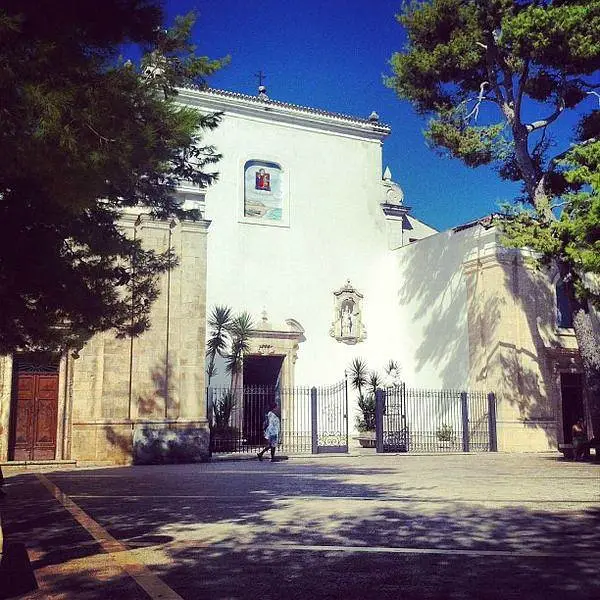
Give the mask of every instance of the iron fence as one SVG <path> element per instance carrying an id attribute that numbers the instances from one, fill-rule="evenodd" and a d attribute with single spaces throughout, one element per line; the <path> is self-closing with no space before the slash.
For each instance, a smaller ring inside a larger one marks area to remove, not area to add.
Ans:
<path id="1" fill-rule="evenodd" d="M 378 390 L 376 396 L 377 452 L 446 452 L 493 451 L 497 450 L 495 398 L 494 394 L 449 390 L 408 389 L 403 384 L 383 390 Z"/>
<path id="2" fill-rule="evenodd" d="M 207 388 L 207 411 L 211 432 L 211 451 L 215 453 L 254 453 L 264 446 L 264 418 L 270 407 L 275 403 L 280 407 L 281 419 L 280 451 L 292 454 L 315 453 L 331 451 L 346 452 L 348 448 L 347 387 L 345 381 L 331 386 L 282 388 L 266 386 L 245 386 L 241 388 Z"/>

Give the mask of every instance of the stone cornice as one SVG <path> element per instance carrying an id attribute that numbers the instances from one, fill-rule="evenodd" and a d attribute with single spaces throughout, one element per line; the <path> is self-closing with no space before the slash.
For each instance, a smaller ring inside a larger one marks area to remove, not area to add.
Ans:
<path id="1" fill-rule="evenodd" d="M 208 230 L 212 220 L 200 219 L 195 221 L 189 220 L 181 221 L 175 218 L 168 219 L 156 219 L 152 217 L 142 208 L 128 208 L 123 211 L 118 220 L 119 225 L 123 227 L 135 227 L 159 229 L 162 230 L 171 227 L 179 226 L 184 231 L 189 231 Z"/>
<path id="2" fill-rule="evenodd" d="M 381 205 L 383 212 L 386 217 L 395 217 L 400 218 L 406 215 L 410 212 L 411 209 L 412 208 L 404 205 L 399 205 L 387 203 L 381 203 Z"/>
<path id="3" fill-rule="evenodd" d="M 182 103 L 207 110 L 267 120 L 280 123 L 299 126 L 368 139 L 383 141 L 391 132 L 390 127 L 375 121 L 353 117 L 347 115 L 271 100 L 266 100 L 251 96 L 218 90 L 201 90 L 190 88 L 180 88 L 178 98 Z"/>

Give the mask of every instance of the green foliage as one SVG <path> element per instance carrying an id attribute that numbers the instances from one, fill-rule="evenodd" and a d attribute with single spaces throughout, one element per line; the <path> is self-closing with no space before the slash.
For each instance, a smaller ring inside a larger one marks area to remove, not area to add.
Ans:
<path id="1" fill-rule="evenodd" d="M 442 424 L 442 426 L 436 430 L 436 434 L 437 440 L 441 442 L 449 442 L 453 441 L 454 437 L 454 431 L 451 425 L 446 424 Z"/>
<path id="2" fill-rule="evenodd" d="M 349 369 L 350 379 L 350 383 L 353 389 L 357 390 L 360 398 L 363 396 L 362 391 L 367 384 L 368 380 L 368 369 L 366 361 L 362 358 L 357 357 L 352 360 Z"/>
<path id="3" fill-rule="evenodd" d="M 227 306 L 214 306 L 211 312 L 208 321 L 208 325 L 210 329 L 209 336 L 207 342 L 206 356 L 209 360 L 207 367 L 208 380 L 207 385 L 210 385 L 211 378 L 217 374 L 215 366 L 215 360 L 217 355 L 224 356 L 229 341 L 228 330 L 231 324 L 232 316 L 232 309 Z"/>
<path id="4" fill-rule="evenodd" d="M 375 420 L 376 418 L 376 402 L 374 394 L 369 394 L 364 397 L 359 397 L 358 402 L 358 407 L 361 414 L 356 416 L 356 427 L 359 432 L 374 431 L 376 426 Z"/>
<path id="5" fill-rule="evenodd" d="M 465 111 L 463 107 L 461 110 L 445 111 L 440 111 L 439 117 L 431 120 L 425 135 L 426 139 L 435 147 L 446 149 L 452 157 L 462 159 L 465 164 L 470 167 L 475 167 L 491 163 L 505 147 L 505 141 L 501 134 L 504 128 L 502 123 L 489 126 L 469 126 L 465 116 Z"/>
<path id="6" fill-rule="evenodd" d="M 0 351 L 76 348 L 96 332 L 113 329 L 121 336 L 136 335 L 148 328 L 151 305 L 158 295 L 157 276 L 177 264 L 172 249 L 160 254 L 143 249 L 139 239 L 128 239 L 115 224 L 124 208 L 141 208 L 153 218 L 198 219 L 198 212 L 184 210 L 175 197 L 176 186 L 184 179 L 204 188 L 218 177 L 212 169 L 220 157 L 214 147 L 201 145 L 201 131 L 217 127 L 220 115 L 204 115 L 176 103 L 176 86 L 188 81 L 201 85 L 223 62 L 195 56 L 189 38 L 194 16 L 180 18 L 173 29 L 164 31 L 162 3 L 157 0 L 108 0 L 101 2 L 61 1 L 60 10 L 49 0 L 22 0 L 1 3 L 0 12 L 0 221 L 3 231 L 0 241 Z M 119 59 L 119 52 L 123 45 L 137 45 L 144 55 L 139 66 Z"/>
<path id="7" fill-rule="evenodd" d="M 582 146 L 578 146 L 566 154 L 560 165 L 565 169 L 564 176 L 570 183 L 580 187 L 580 191 L 564 195 L 559 218 L 548 223 L 541 220 L 534 211 L 511 207 L 506 209 L 506 219 L 503 225 L 505 236 L 505 244 L 517 247 L 529 247 L 539 252 L 542 263 L 549 264 L 557 258 L 567 269 L 576 294 L 580 301 L 588 300 L 600 307 L 600 294 L 596 288 L 585 283 L 585 278 L 600 276 L 600 141 Z"/>
<path id="8" fill-rule="evenodd" d="M 376 370 L 369 371 L 366 361 L 362 358 L 354 358 L 351 363 L 349 368 L 350 382 L 352 388 L 358 392 L 358 400 L 357 404 L 360 412 L 356 417 L 356 427 L 359 432 L 371 431 L 375 430 L 376 406 L 375 393 L 377 389 L 384 387 L 385 383 Z M 386 364 L 384 370 L 386 374 L 394 379 L 394 385 L 397 385 L 396 380 L 399 375 L 400 367 L 397 361 L 390 359 Z M 362 393 L 366 388 L 367 394 Z"/>
<path id="9" fill-rule="evenodd" d="M 523 191 L 515 206 L 505 209 L 505 220 L 502 225 L 505 243 L 517 247 L 528 246 L 538 251 L 546 264 L 558 263 L 560 272 L 582 299 L 599 299 L 598 295 L 583 284 L 583 273 L 597 273 L 600 260 L 598 200 L 599 170 L 597 137 L 600 132 L 599 87 L 590 76 L 600 70 L 600 0 L 576 0 L 539 2 L 532 0 L 427 0 L 406 3 L 398 19 L 408 32 L 408 44 L 404 50 L 393 55 L 391 61 L 393 75 L 386 80 L 401 98 L 411 101 L 418 113 L 432 115 L 425 136 L 432 146 L 472 167 L 489 164 L 495 167 L 502 178 L 523 183 Z M 556 143 L 549 132 L 552 125 L 572 110 L 579 119 L 579 126 L 572 128 L 572 148 L 550 156 Z"/>
<path id="10" fill-rule="evenodd" d="M 235 380 L 242 368 L 244 355 L 249 349 L 249 341 L 253 332 L 254 324 L 250 314 L 245 311 L 235 315 L 230 307 L 223 305 L 219 305 L 212 308 L 208 321 L 210 330 L 207 342 L 206 356 L 210 359 L 206 369 L 210 380 L 216 374 L 215 361 L 216 356 L 219 355 L 225 358 L 227 372 L 231 374 L 231 389 L 235 388 Z"/>
<path id="11" fill-rule="evenodd" d="M 244 311 L 233 318 L 227 329 L 231 339 L 229 351 L 226 356 L 226 367 L 228 372 L 231 373 L 231 382 L 233 386 L 236 375 L 241 372 L 244 354 L 248 352 L 249 348 L 249 340 L 251 336 L 254 325 L 251 317 L 248 312 Z"/>
<path id="12" fill-rule="evenodd" d="M 426 134 L 430 142 L 471 167 L 493 163 L 502 177 L 524 181 L 528 201 L 536 206 L 535 189 L 542 173 L 553 170 L 546 137 L 538 133 L 565 111 L 577 108 L 585 123 L 588 111 L 581 111 L 582 105 L 591 106 L 593 85 L 582 76 L 596 72 L 600 65 L 600 0 L 575 0 L 567 2 L 545 2 L 501 0 L 431 0 L 407 2 L 397 20 L 408 30 L 408 44 L 403 51 L 393 54 L 390 62 L 393 74 L 385 81 L 404 99 L 410 101 L 419 113 L 434 115 Z M 541 118 L 528 124 L 523 115 L 523 105 L 539 111 L 541 102 Z M 511 152 L 510 145 L 516 142 L 519 147 Z"/>
<path id="13" fill-rule="evenodd" d="M 368 378 L 367 386 L 369 395 L 374 396 L 377 389 L 382 387 L 383 383 L 381 376 L 375 371 L 371 371 Z"/>
<path id="14" fill-rule="evenodd" d="M 226 390 L 220 397 L 213 399 L 212 409 L 213 423 L 214 429 L 222 431 L 228 428 L 232 412 L 236 405 L 236 400 L 234 392 L 231 390 Z"/>

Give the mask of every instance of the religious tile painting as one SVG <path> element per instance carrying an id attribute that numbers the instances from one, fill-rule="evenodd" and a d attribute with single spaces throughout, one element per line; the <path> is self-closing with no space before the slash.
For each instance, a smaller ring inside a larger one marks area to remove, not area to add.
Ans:
<path id="1" fill-rule="evenodd" d="M 282 221 L 284 207 L 282 169 L 278 164 L 264 161 L 252 160 L 246 163 L 244 169 L 244 217 L 260 220 L 267 222 L 275 222 Z"/>

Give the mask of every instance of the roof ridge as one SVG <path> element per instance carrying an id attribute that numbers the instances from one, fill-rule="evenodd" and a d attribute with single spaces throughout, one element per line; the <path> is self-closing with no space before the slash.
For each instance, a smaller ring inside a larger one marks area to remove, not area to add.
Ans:
<path id="1" fill-rule="evenodd" d="M 207 93 L 217 96 L 221 96 L 241 99 L 250 101 L 257 104 L 261 104 L 279 106 L 313 114 L 317 114 L 337 118 L 342 120 L 365 124 L 369 124 L 379 128 L 390 130 L 391 129 L 389 125 L 378 121 L 374 122 L 368 119 L 337 112 L 305 106 L 293 103 L 270 99 L 265 99 L 239 92 L 206 87 L 191 83 L 187 83 L 181 86 L 183 89 L 190 89 Z"/>

